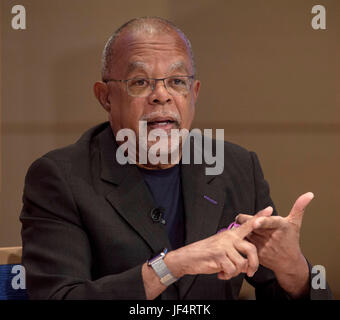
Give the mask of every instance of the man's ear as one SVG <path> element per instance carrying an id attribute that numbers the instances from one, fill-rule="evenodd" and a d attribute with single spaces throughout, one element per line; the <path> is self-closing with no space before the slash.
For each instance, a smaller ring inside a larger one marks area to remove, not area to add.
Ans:
<path id="1" fill-rule="evenodd" d="M 108 94 L 109 92 L 108 87 L 105 82 L 99 81 L 95 83 L 93 88 L 95 96 L 99 102 L 107 112 L 110 112 L 110 105 L 108 99 Z"/>
<path id="2" fill-rule="evenodd" d="M 196 102 L 196 101 L 198 97 L 200 87 L 200 83 L 201 84 L 199 80 L 195 80 L 193 87 L 194 98 L 195 104 Z"/>

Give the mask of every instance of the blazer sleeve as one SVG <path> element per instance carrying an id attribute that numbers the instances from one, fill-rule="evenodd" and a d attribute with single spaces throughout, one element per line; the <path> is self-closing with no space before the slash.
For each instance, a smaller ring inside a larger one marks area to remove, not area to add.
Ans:
<path id="1" fill-rule="evenodd" d="M 256 299 L 260 300 L 265 299 L 267 300 L 290 299 L 292 298 L 282 289 L 277 280 L 273 271 L 260 265 L 259 269 L 252 278 L 245 276 L 246 280 L 255 288 Z M 274 215 L 278 215 L 270 195 L 269 186 L 265 179 L 257 156 L 254 152 L 250 152 L 253 166 L 256 202 L 255 205 L 255 213 L 269 206 L 272 206 L 274 210 Z M 326 289 L 314 289 L 310 286 L 309 294 L 301 299 L 315 300 L 326 299 L 332 299 L 333 297 L 330 289 L 327 283 Z M 309 267 L 309 283 L 311 283 L 312 275 L 311 271 L 313 266 L 306 260 Z"/>
<path id="2" fill-rule="evenodd" d="M 47 157 L 42 157 L 32 164 L 26 175 L 23 198 L 23 206 L 20 218 L 22 223 L 23 263 L 26 270 L 26 277 L 27 291 L 30 299 L 146 299 L 141 272 L 141 264 L 122 273 L 110 275 L 95 280 L 91 280 L 91 267 L 93 263 L 91 254 L 90 243 L 82 225 L 80 216 L 73 198 L 67 175 L 67 162 L 53 160 Z"/>

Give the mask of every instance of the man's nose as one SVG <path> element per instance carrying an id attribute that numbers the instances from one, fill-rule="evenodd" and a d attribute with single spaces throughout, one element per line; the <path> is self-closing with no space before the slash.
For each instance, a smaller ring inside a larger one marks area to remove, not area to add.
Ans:
<path id="1" fill-rule="evenodd" d="M 154 89 L 150 95 L 149 94 L 150 103 L 153 104 L 159 104 L 164 105 L 171 102 L 172 101 L 172 97 L 169 93 L 166 87 L 164 81 L 157 80 L 155 84 Z"/>

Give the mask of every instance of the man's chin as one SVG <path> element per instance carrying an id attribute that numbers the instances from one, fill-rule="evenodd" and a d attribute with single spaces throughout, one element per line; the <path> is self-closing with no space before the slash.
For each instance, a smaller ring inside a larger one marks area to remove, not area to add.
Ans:
<path id="1" fill-rule="evenodd" d="M 147 146 L 148 152 L 152 152 L 156 150 L 161 153 L 164 154 L 170 154 L 178 149 L 180 145 L 180 141 L 172 141 L 170 134 L 169 136 L 165 137 L 160 138 L 162 139 L 157 139 L 157 141 L 148 141 Z"/>
<path id="2" fill-rule="evenodd" d="M 154 161 L 158 160 L 163 164 L 174 164 L 178 163 L 179 159 L 180 151 L 179 153 L 180 143 L 172 141 L 170 136 L 167 137 L 154 142 L 149 141 L 147 145 L 148 145 L 148 159 L 155 159 Z"/>

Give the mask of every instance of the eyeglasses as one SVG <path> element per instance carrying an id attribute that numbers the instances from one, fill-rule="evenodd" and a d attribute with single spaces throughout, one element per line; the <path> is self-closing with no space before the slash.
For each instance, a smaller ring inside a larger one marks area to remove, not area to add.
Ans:
<path id="1" fill-rule="evenodd" d="M 156 86 L 157 81 L 162 81 L 165 87 L 171 95 L 185 95 L 190 91 L 194 75 L 189 75 L 185 76 L 174 76 L 163 78 L 136 78 L 124 80 L 110 79 L 102 81 L 106 83 L 113 81 L 122 82 L 126 82 L 126 88 L 127 92 L 130 96 L 137 97 L 145 97 L 152 93 Z"/>

